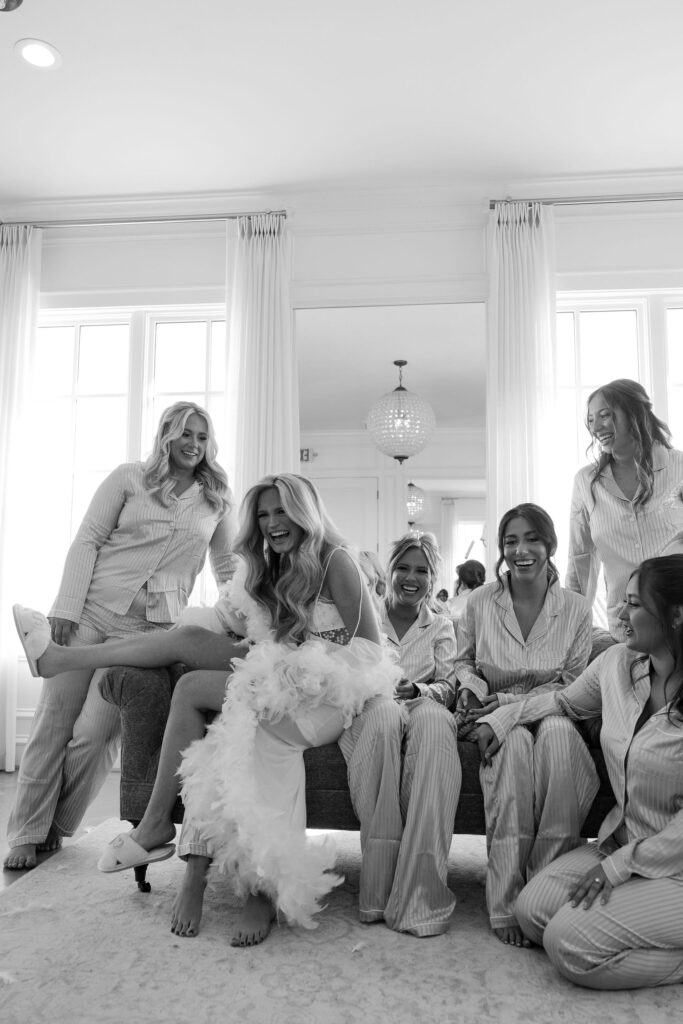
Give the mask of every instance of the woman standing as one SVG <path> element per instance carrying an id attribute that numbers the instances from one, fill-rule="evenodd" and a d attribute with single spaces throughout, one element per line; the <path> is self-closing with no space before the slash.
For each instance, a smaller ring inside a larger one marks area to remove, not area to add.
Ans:
<path id="1" fill-rule="evenodd" d="M 583 467 L 575 477 L 570 516 L 569 558 L 565 586 L 587 597 L 592 606 L 595 599 L 599 569 L 602 564 L 606 586 L 608 629 L 616 642 L 625 641 L 624 627 L 618 615 L 630 574 L 644 559 L 658 555 L 680 529 L 683 510 L 683 452 L 671 448 L 669 428 L 654 414 L 649 396 L 638 382 L 619 378 L 594 392 L 588 398 L 586 424 L 593 442 L 599 445 L 600 453 L 593 465 Z"/>
<path id="2" fill-rule="evenodd" d="M 591 611 L 585 599 L 560 587 L 552 559 L 558 544 L 552 520 L 541 507 L 526 502 L 508 511 L 501 519 L 498 532 L 499 558 L 496 567 L 497 581 L 483 586 L 472 593 L 459 628 L 459 641 L 456 674 L 459 682 L 458 709 L 465 731 L 491 710 L 500 706 L 500 716 L 515 715 L 518 704 L 529 691 L 560 691 L 585 669 L 590 649 Z M 515 900 L 528 878 L 560 854 L 579 845 L 581 827 L 599 787 L 595 766 L 585 744 L 573 723 L 556 715 L 535 732 L 525 728 L 514 729 L 496 757 L 483 759 L 480 776 L 485 805 L 488 852 L 486 895 L 491 927 L 502 942 L 520 946 L 525 942 L 514 911 Z M 498 575 L 504 561 L 508 572 Z"/>
<path id="3" fill-rule="evenodd" d="M 447 863 L 461 783 L 461 771 L 454 718 L 448 710 L 455 698 L 455 636 L 450 620 L 429 610 L 433 586 L 439 575 L 440 559 L 434 535 L 406 535 L 394 544 L 387 567 L 388 591 L 382 611 L 381 628 L 400 665 L 402 677 L 395 691 L 398 701 L 374 700 L 338 741 L 347 762 L 352 803 L 361 823 L 360 921 L 367 923 L 383 920 L 390 928 L 423 937 L 446 932 L 456 899 L 446 885 Z"/>
<path id="4" fill-rule="evenodd" d="M 227 476 L 216 460 L 217 445 L 209 415 L 193 402 L 178 402 L 163 412 L 150 458 L 144 463 L 123 464 L 107 477 L 95 494 L 68 552 L 59 592 L 50 614 L 52 640 L 66 652 L 149 631 L 168 629 L 185 605 L 209 548 L 214 577 L 221 584 L 231 576 L 233 565 L 231 550 L 234 533 Z M 74 668 L 45 683 L 20 767 L 16 801 L 8 823 L 9 854 L 4 867 L 17 870 L 36 866 L 36 851 L 58 849 L 64 836 L 72 836 L 114 761 L 119 730 L 119 711 L 101 699 L 91 668 Z M 28 660 L 34 675 L 38 675 L 34 662 Z"/>
<path id="5" fill-rule="evenodd" d="M 596 989 L 626 989 L 683 982 L 683 863 L 683 589 L 683 554 L 647 559 L 631 577 L 620 616 L 627 642 L 612 647 L 564 691 L 529 697 L 517 707 L 517 724 L 543 722 L 547 715 L 583 719 L 602 713 L 601 743 L 616 803 L 601 825 L 597 842 L 579 847 L 550 864 L 527 885 L 517 900 L 517 914 L 523 931 L 534 943 L 543 944 L 554 966 L 573 983 Z M 507 742 L 509 724 L 501 721 L 497 711 L 479 727 L 484 756 Z"/>

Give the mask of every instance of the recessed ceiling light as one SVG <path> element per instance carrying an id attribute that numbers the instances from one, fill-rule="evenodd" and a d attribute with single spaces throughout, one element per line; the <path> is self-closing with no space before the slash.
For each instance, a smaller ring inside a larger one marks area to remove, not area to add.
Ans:
<path id="1" fill-rule="evenodd" d="M 48 70 L 54 69 L 60 66 L 62 62 L 61 54 L 54 46 L 42 40 L 26 38 L 18 41 L 15 45 L 15 52 L 26 62 L 39 69 Z"/>

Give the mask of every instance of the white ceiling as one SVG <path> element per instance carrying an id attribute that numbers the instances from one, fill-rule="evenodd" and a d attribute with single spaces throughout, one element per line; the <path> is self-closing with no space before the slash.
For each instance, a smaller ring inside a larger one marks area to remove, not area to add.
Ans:
<path id="1" fill-rule="evenodd" d="M 88 197 L 311 189 L 410 183 L 500 183 L 578 176 L 674 172 L 683 168 L 681 132 L 683 5 L 679 0 L 515 0 L 343 0 L 109 0 L 26 0 L 14 13 L 0 13 L 0 215 L 20 201 Z M 55 72 L 36 71 L 19 61 L 12 48 L 21 37 L 45 38 L 61 51 L 64 64 Z"/>

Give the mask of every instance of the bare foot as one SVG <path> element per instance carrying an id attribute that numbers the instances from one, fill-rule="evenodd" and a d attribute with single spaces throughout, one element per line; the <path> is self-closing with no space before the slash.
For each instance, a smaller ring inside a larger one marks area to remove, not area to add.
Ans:
<path id="1" fill-rule="evenodd" d="M 177 935 L 187 937 L 194 937 L 198 934 L 203 908 L 203 897 L 206 884 L 206 870 L 203 866 L 196 870 L 189 862 L 179 893 L 174 902 L 171 920 L 171 932 Z"/>
<path id="2" fill-rule="evenodd" d="M 37 851 L 36 844 L 25 844 L 14 847 L 10 850 L 3 864 L 4 869 L 9 870 L 26 870 L 35 868 L 37 863 Z"/>
<path id="3" fill-rule="evenodd" d="M 247 947 L 259 944 L 266 939 L 270 931 L 272 922 L 275 918 L 275 910 L 271 901 L 264 894 L 256 893 L 249 896 L 241 915 L 231 941 L 231 945 L 237 947 Z"/>
<path id="4" fill-rule="evenodd" d="M 36 848 L 37 853 L 53 852 L 61 849 L 63 842 L 63 837 L 50 828 L 47 836 L 44 842 L 38 844 Z"/>
<path id="5" fill-rule="evenodd" d="M 520 927 L 517 925 L 493 929 L 495 935 L 501 942 L 521 948 L 530 948 L 532 944 L 524 935 Z"/>

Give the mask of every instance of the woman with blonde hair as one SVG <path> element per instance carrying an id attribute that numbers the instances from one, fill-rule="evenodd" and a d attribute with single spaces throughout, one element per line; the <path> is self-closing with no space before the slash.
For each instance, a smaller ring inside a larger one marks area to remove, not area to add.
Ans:
<path id="1" fill-rule="evenodd" d="M 608 628 L 615 642 L 624 642 L 625 631 L 619 612 L 630 575 L 643 559 L 658 555 L 683 526 L 683 452 L 672 448 L 669 427 L 654 414 L 650 398 L 640 383 L 627 379 L 617 379 L 599 388 L 588 397 L 586 423 L 593 444 L 599 448 L 593 464 L 584 467 L 575 475 L 570 514 L 569 555 L 565 586 L 584 595 L 592 605 L 595 600 L 600 566 L 605 579 Z"/>
<path id="2" fill-rule="evenodd" d="M 303 749 L 334 741 L 372 695 L 392 692 L 399 673 L 381 645 L 375 610 L 365 582 L 310 480 L 292 473 L 266 477 L 245 495 L 235 550 L 242 563 L 215 609 L 224 627 L 224 635 L 213 634 L 196 625 L 178 627 L 162 635 L 109 642 L 110 662 L 148 666 L 182 659 L 193 668 L 175 687 L 152 796 L 139 827 L 114 839 L 99 862 L 101 871 L 116 871 L 165 858 L 173 852 L 172 809 L 179 789 L 178 766 L 184 778 L 185 823 L 178 853 L 188 860 L 188 871 L 172 912 L 172 932 L 185 936 L 197 935 L 209 863 L 231 873 L 247 904 L 233 935 L 233 945 L 254 945 L 267 937 L 276 911 L 293 923 L 313 928 L 319 900 L 340 879 L 329 873 L 336 859 L 331 844 L 307 844 Z M 24 644 L 41 665 L 56 654 L 39 623 L 31 627 L 27 611 Z M 207 712 L 220 711 L 224 710 L 203 738 Z M 92 659 L 98 649 L 72 653 Z"/>
<path id="3" fill-rule="evenodd" d="M 119 728 L 119 711 L 102 700 L 92 669 L 115 663 L 110 660 L 69 665 L 69 656 L 95 647 L 104 650 L 104 642 L 169 629 L 185 606 L 208 550 L 214 575 L 219 585 L 229 580 L 233 570 L 232 546 L 234 531 L 231 496 L 225 472 L 216 461 L 217 446 L 209 413 L 191 401 L 180 401 L 163 411 L 148 461 L 121 464 L 98 487 L 69 550 L 59 591 L 51 610 L 48 633 L 57 656 L 64 655 L 64 667 L 48 673 L 59 678 L 46 679 L 20 766 L 16 800 L 8 823 L 9 851 L 4 867 L 17 870 L 36 866 L 36 851 L 57 849 L 64 836 L 72 836 L 115 759 Z M 32 674 L 39 675 L 34 658 L 28 655 Z"/>
<path id="4" fill-rule="evenodd" d="M 387 566 L 387 594 L 381 610 L 381 628 L 387 644 L 399 663 L 401 674 L 393 701 L 379 698 L 371 702 L 338 741 L 347 762 L 351 799 L 361 827 L 360 921 L 366 924 L 381 920 L 392 929 L 425 938 L 446 932 L 456 899 L 447 886 L 447 863 L 461 781 L 455 722 L 449 710 L 455 698 L 455 637 L 451 620 L 431 610 L 432 592 L 440 571 L 441 560 L 435 535 L 425 532 L 418 537 L 408 534 L 394 543 Z"/>

